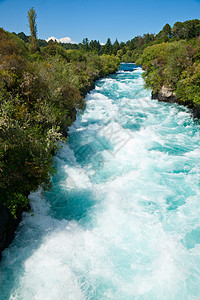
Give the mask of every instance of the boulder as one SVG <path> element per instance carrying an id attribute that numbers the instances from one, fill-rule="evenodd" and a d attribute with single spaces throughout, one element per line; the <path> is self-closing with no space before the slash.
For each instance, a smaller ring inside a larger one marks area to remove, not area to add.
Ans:
<path id="1" fill-rule="evenodd" d="M 152 92 L 152 99 L 158 99 L 156 100 L 172 103 L 178 102 L 177 101 L 175 94 L 170 88 L 163 86 L 162 86 L 161 90 L 158 92 Z"/>

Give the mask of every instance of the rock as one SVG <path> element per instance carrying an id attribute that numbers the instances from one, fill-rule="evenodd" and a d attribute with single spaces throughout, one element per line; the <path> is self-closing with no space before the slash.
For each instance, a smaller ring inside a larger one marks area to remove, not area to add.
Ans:
<path id="1" fill-rule="evenodd" d="M 8 214 L 6 209 L 1 205 L 0 206 L 0 261 L 1 259 L 1 251 L 4 250 L 7 244 L 6 241 L 6 230 L 8 219 Z"/>
<path id="2" fill-rule="evenodd" d="M 15 219 L 12 215 L 4 206 L 0 204 L 0 261 L 1 259 L 1 252 L 6 248 L 7 248 L 14 238 L 14 234 L 17 227 L 21 220 L 22 214 L 22 209 L 19 208 L 17 211 L 17 218 Z"/>
<path id="3" fill-rule="evenodd" d="M 195 107 L 194 105 L 193 112 L 195 118 L 200 118 L 200 105 L 196 105 Z"/>
<path id="4" fill-rule="evenodd" d="M 177 99 L 174 92 L 168 88 L 164 86 L 162 86 L 161 90 L 158 92 L 153 93 L 152 91 L 152 99 L 157 99 L 157 100 L 166 102 L 173 103 L 177 102 Z"/>
<path id="5" fill-rule="evenodd" d="M 193 114 L 194 118 L 200 118 L 200 105 L 196 105 L 190 101 L 181 101 L 177 99 L 175 93 L 171 90 L 168 88 L 164 86 L 162 86 L 161 90 L 158 92 L 152 92 L 152 99 L 158 99 L 156 100 L 172 103 L 177 103 L 181 105 L 187 106 L 189 108 L 193 110 Z"/>

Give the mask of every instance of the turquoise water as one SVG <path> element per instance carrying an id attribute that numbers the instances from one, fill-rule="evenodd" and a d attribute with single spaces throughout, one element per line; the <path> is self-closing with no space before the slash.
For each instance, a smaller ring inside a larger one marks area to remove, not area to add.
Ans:
<path id="1" fill-rule="evenodd" d="M 30 195 L 31 203 L 34 215 L 24 214 L 23 220 L 18 229 L 14 242 L 3 254 L 0 272 L 0 299 L 35 299 L 39 300 L 70 299 L 74 300 L 85 299 L 162 299 L 169 300 L 200 299 L 200 171 L 199 160 L 200 154 L 199 123 L 193 120 L 189 110 L 176 104 L 171 104 L 150 100 L 150 92 L 143 88 L 142 69 L 132 64 L 122 64 L 119 72 L 97 82 L 96 87 L 87 97 L 87 106 L 84 113 L 80 113 L 74 125 L 70 127 L 68 144 L 63 147 L 54 159 L 57 171 L 52 180 L 53 189 L 45 194 L 39 191 Z"/>

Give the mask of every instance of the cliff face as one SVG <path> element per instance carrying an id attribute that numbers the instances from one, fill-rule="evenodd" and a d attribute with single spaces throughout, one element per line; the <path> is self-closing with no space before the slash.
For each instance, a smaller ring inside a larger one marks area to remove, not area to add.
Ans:
<path id="1" fill-rule="evenodd" d="M 175 93 L 171 90 L 168 88 L 164 86 L 162 86 L 161 90 L 158 92 L 152 92 L 152 99 L 158 99 L 156 100 L 172 103 L 179 103 L 179 104 L 187 106 L 193 110 L 193 114 L 195 118 L 200 118 L 200 105 L 195 105 L 189 102 L 187 102 L 179 101 L 176 97 Z"/>
<path id="2" fill-rule="evenodd" d="M 21 220 L 22 214 L 22 209 L 19 208 L 16 215 L 16 220 L 13 216 L 4 206 L 0 204 L 0 261 L 1 259 L 1 252 L 6 248 L 7 248 L 12 241 L 13 240 L 15 231 L 17 227 Z"/>

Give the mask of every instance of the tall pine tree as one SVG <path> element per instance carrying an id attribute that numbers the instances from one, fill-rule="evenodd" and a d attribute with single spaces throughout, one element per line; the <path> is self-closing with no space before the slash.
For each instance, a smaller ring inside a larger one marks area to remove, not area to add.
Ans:
<path id="1" fill-rule="evenodd" d="M 28 20 L 30 32 L 30 50 L 31 53 L 34 53 L 40 50 L 38 45 L 37 36 L 37 26 L 36 21 L 37 15 L 33 7 L 30 9 L 29 9 L 27 18 Z"/>

